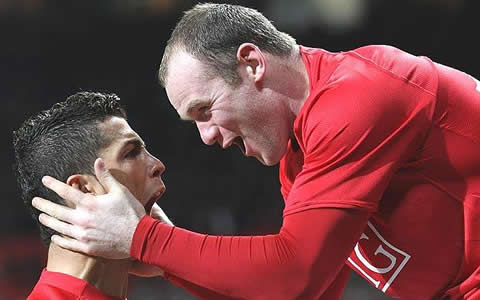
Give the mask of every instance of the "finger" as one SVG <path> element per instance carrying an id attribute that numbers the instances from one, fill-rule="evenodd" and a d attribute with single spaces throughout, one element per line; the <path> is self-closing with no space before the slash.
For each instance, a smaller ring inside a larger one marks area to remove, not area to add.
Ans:
<path id="1" fill-rule="evenodd" d="M 60 221 L 57 219 L 48 215 L 44 214 L 40 214 L 39 219 L 40 223 L 52 229 L 61 234 L 69 236 L 69 237 L 78 238 L 78 234 L 76 234 L 76 231 L 74 226 L 68 223 Z"/>
<path id="2" fill-rule="evenodd" d="M 104 163 L 102 159 L 101 158 L 97 158 L 94 165 L 95 173 L 97 178 L 103 187 L 107 192 L 111 192 L 113 190 L 121 187 L 121 185 L 112 175 L 110 171 L 106 168 Z"/>
<path id="3" fill-rule="evenodd" d="M 42 181 L 45 186 L 53 191 L 67 202 L 66 205 L 76 207 L 77 205 L 83 197 L 84 193 L 52 177 L 48 176 L 43 176 Z"/>
<path id="4" fill-rule="evenodd" d="M 150 212 L 150 216 L 158 220 L 160 220 L 164 222 L 169 225 L 173 226 L 173 224 L 171 221 L 160 206 L 156 203 L 154 203 Z"/>
<path id="5" fill-rule="evenodd" d="M 39 197 L 35 197 L 32 201 L 32 205 L 39 210 L 53 217 L 62 221 L 70 223 L 74 223 L 74 218 L 73 216 L 74 210 L 66 206 L 60 205 L 45 199 Z"/>
<path id="6" fill-rule="evenodd" d="M 93 254 L 87 252 L 88 248 L 85 243 L 79 241 L 68 237 L 64 237 L 56 235 L 53 235 L 51 238 L 52 242 L 56 244 L 62 248 L 70 250 L 75 252 L 79 252 L 91 255 Z"/>

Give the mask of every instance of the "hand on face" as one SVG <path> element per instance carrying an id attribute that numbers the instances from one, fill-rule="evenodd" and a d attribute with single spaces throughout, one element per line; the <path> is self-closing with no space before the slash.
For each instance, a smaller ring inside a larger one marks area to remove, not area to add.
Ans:
<path id="1" fill-rule="evenodd" d="M 39 219 L 41 223 L 60 233 L 65 236 L 53 235 L 52 241 L 62 247 L 77 252 L 82 252 L 89 255 L 115 259 L 121 259 L 130 257 L 130 248 L 134 232 L 139 221 L 146 214 L 145 209 L 139 201 L 132 195 L 128 189 L 117 181 L 105 167 L 101 158 L 95 162 L 95 175 L 108 194 L 98 195 L 86 194 L 68 185 L 50 177 L 45 177 L 43 181 L 44 185 L 55 192 L 67 202 L 67 206 L 62 206 L 41 198 L 34 198 L 32 202 L 33 206 L 45 213 L 40 215 Z"/>

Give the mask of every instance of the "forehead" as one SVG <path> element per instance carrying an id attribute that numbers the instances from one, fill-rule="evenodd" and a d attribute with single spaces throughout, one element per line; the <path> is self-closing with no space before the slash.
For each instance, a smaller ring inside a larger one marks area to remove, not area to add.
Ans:
<path id="1" fill-rule="evenodd" d="M 108 118 L 103 122 L 99 124 L 99 128 L 106 137 L 111 140 L 110 145 L 112 145 L 125 139 L 135 137 L 139 137 L 137 133 L 133 130 L 125 119 L 120 117 L 113 116 L 113 117 Z"/>
<path id="2" fill-rule="evenodd" d="M 166 91 L 170 102 L 180 115 L 182 117 L 189 107 L 198 104 L 198 102 L 207 101 L 210 97 L 209 91 L 211 90 L 209 84 L 212 82 L 208 67 L 197 59 L 184 51 L 180 51 L 172 56 L 169 63 L 166 84 Z"/>

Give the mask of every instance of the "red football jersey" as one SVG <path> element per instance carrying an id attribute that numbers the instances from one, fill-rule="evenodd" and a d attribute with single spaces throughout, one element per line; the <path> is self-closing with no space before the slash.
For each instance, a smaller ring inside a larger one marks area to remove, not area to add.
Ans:
<path id="1" fill-rule="evenodd" d="M 91 300 L 121 300 L 121 298 L 112 297 L 106 295 L 87 282 L 78 278 L 62 273 L 48 271 L 44 269 L 39 280 L 31 293 L 26 300 L 76 300 L 80 299 Z"/>
<path id="2" fill-rule="evenodd" d="M 347 52 L 331 53 L 320 49 L 300 48 L 309 75 L 310 95 L 296 119 L 294 129 L 296 140 L 292 140 L 280 165 L 280 176 L 285 204 L 284 216 L 313 208 L 345 208 L 369 211 L 372 216 L 347 262 L 350 267 L 383 292 L 404 299 L 429 299 L 449 295 L 453 298 L 479 295 L 480 279 L 480 82 L 467 74 L 433 62 L 426 57 L 417 57 L 389 46 L 369 46 Z"/>
<path id="3" fill-rule="evenodd" d="M 455 299 L 480 297 L 480 158 L 480 89 L 478 81 L 464 73 L 387 46 L 371 46 L 344 53 L 330 53 L 320 49 L 300 48 L 309 76 L 310 94 L 297 117 L 293 128 L 295 136 L 280 164 L 280 176 L 285 204 L 283 224 L 278 234 L 258 236 L 210 236 L 167 225 L 146 215 L 138 224 L 132 241 L 131 254 L 136 259 L 161 267 L 172 281 L 207 299 L 339 299 L 349 273 L 345 263 L 382 291 L 403 299 L 436 299 L 448 295 Z"/>

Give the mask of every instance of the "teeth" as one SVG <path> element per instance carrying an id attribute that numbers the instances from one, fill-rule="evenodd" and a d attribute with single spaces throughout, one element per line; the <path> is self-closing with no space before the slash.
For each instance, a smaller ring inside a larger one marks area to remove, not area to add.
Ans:
<path id="1" fill-rule="evenodd" d="M 245 154 L 245 150 L 246 151 L 244 143 L 241 137 L 238 137 L 234 139 L 234 143 L 238 146 L 242 153 Z"/>

